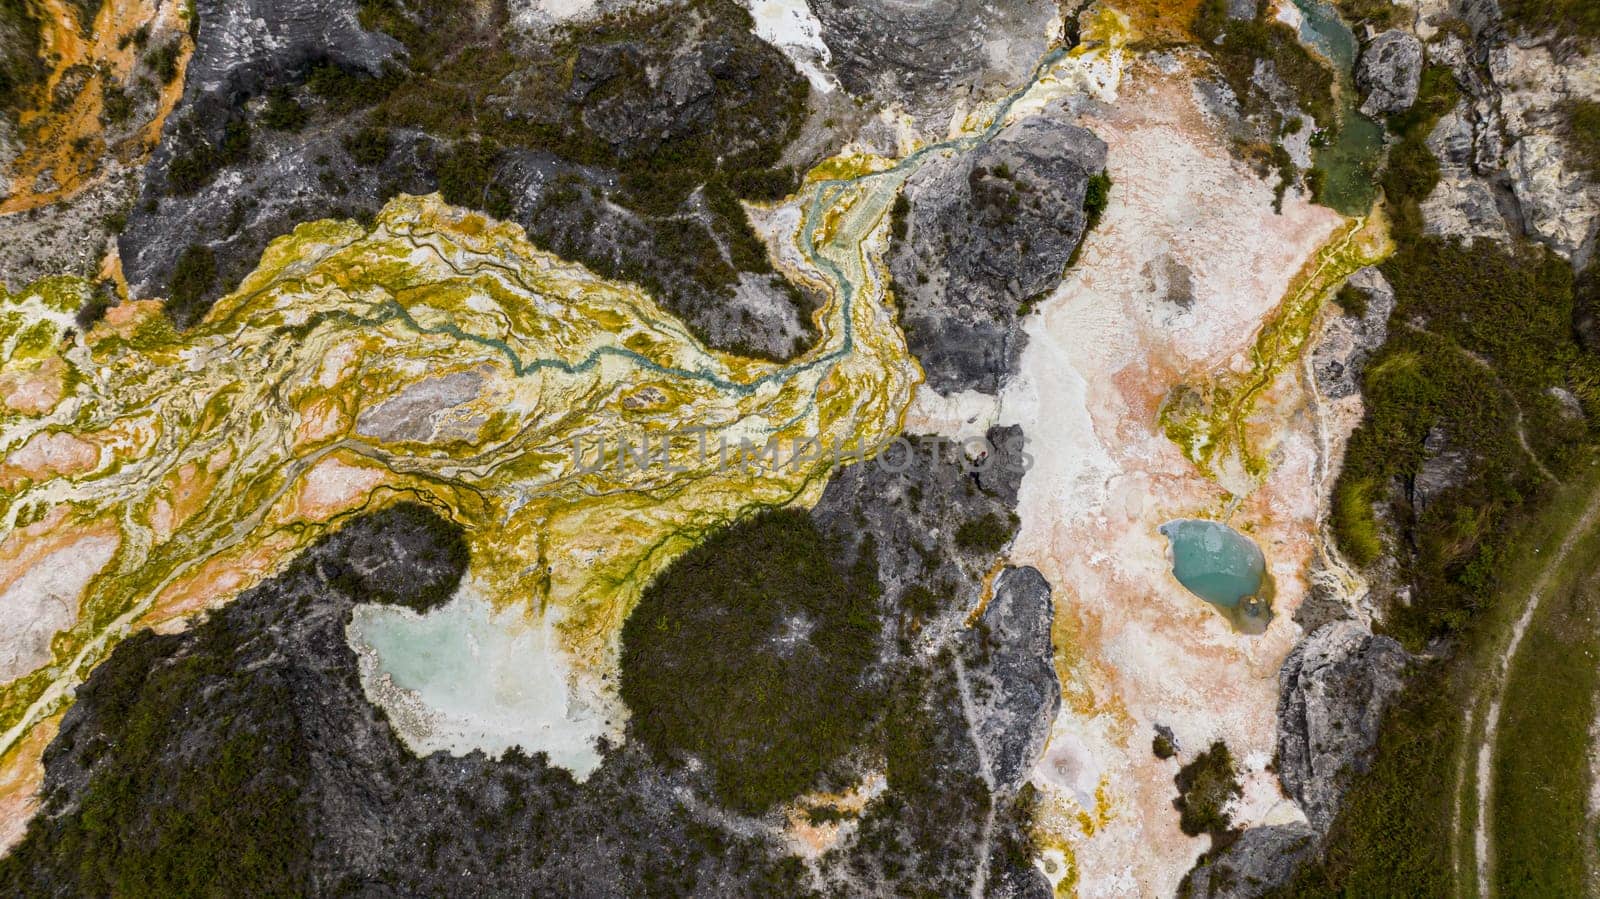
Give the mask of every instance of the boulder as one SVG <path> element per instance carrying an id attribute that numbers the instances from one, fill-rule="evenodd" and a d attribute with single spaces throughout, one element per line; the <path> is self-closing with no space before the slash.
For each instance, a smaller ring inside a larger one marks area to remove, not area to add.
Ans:
<path id="1" fill-rule="evenodd" d="M 1363 114 L 1372 117 L 1402 112 L 1409 109 L 1417 97 L 1424 60 L 1423 45 L 1415 35 L 1398 30 L 1382 32 L 1366 45 L 1357 64 L 1355 78 L 1364 98 L 1360 109 Z"/>
<path id="2" fill-rule="evenodd" d="M 1042 751 L 1061 704 L 1061 687 L 1053 662 L 1051 627 L 1054 616 L 1051 587 L 1039 571 L 1031 567 L 1007 568 L 997 579 L 998 585 L 981 619 L 984 633 L 978 639 L 988 640 L 987 663 L 982 672 L 993 684 L 975 704 L 976 737 L 988 762 L 995 791 L 1009 794 L 1021 787 Z"/>
<path id="3" fill-rule="evenodd" d="M 1411 656 L 1392 638 L 1374 635 L 1364 625 L 1352 620 L 1339 620 L 1322 626 L 1302 641 L 1291 653 L 1279 673 L 1280 695 L 1278 713 L 1278 774 L 1287 793 L 1296 799 L 1317 832 L 1326 832 L 1353 777 L 1369 767 L 1385 712 L 1402 687 Z"/>
<path id="4" fill-rule="evenodd" d="M 1290 824 L 1251 828 L 1244 831 L 1231 843 L 1203 857 L 1185 878 L 1179 894 L 1192 899 L 1254 899 L 1274 892 L 1288 883 L 1301 863 L 1316 846 L 1318 834 L 1307 823 Z"/>
<path id="5" fill-rule="evenodd" d="M 1023 303 L 1056 287 L 1088 227 L 1084 203 L 1090 177 L 1104 170 L 1106 146 L 1091 132 L 1046 114 L 1017 121 L 972 153 L 929 162 L 907 181 L 906 238 L 897 242 L 890 262 L 910 349 L 920 359 L 931 387 L 946 395 L 968 389 L 994 394 L 1016 365 L 1025 341 L 1018 312 Z"/>

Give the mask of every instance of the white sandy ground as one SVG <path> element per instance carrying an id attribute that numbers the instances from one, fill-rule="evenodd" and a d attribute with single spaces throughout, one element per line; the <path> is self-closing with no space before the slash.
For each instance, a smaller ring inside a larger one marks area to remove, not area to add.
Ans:
<path id="1" fill-rule="evenodd" d="M 810 82 L 814 88 L 823 93 L 831 93 L 839 87 L 827 68 L 831 60 L 831 53 L 821 37 L 822 25 L 804 0 L 746 0 L 755 24 L 753 30 L 756 35 L 781 51 Z"/>
<path id="2" fill-rule="evenodd" d="M 550 618 L 534 621 L 515 607 L 496 614 L 480 589 L 467 581 L 450 601 L 423 615 L 399 606 L 358 605 L 353 611 L 346 638 L 358 654 L 361 683 L 370 701 L 386 710 L 401 739 L 419 756 L 442 750 L 459 756 L 478 749 L 496 758 L 514 745 L 547 753 L 552 763 L 569 769 L 581 782 L 601 763 L 596 741 L 608 728 L 603 717 L 573 706 L 566 687 L 573 667 L 559 647 Z"/>
<path id="3" fill-rule="evenodd" d="M 120 543 L 114 535 L 83 536 L 36 561 L 0 591 L 0 684 L 29 672 L 50 661 L 50 643 L 55 634 L 70 627 L 76 620 L 83 592 L 88 583 L 113 556 Z M 0 584 L 4 584 L 4 574 L 0 574 Z"/>
<path id="4" fill-rule="evenodd" d="M 1029 342 L 1019 375 L 1000 397 L 999 423 L 1023 425 L 1036 463 L 1024 479 L 1012 563 L 1038 566 L 1055 588 L 1057 658 L 1067 700 L 1033 778 L 1047 796 L 1047 828 L 1065 844 L 1054 873 L 1075 865 L 1081 896 L 1171 894 L 1207 841 L 1181 835 L 1172 804 L 1176 766 L 1218 739 L 1226 740 L 1245 772 L 1243 796 L 1233 814 L 1241 826 L 1299 819 L 1266 768 L 1274 753 L 1278 670 L 1300 633 L 1289 617 L 1306 593 L 1305 569 L 1314 551 L 1322 480 L 1318 436 L 1294 365 L 1257 408 L 1277 436 L 1265 482 L 1235 503 L 1229 522 L 1259 542 L 1276 585 L 1275 620 L 1263 636 L 1234 634 L 1222 617 L 1176 583 L 1168 569 L 1159 524 L 1178 517 L 1224 515 L 1231 498 L 1193 467 L 1158 427 L 1158 407 L 1171 386 L 1247 365 L 1243 353 L 1296 274 L 1341 224 L 1337 215 L 1291 195 L 1280 216 L 1271 212 L 1272 187 L 1237 161 L 1199 112 L 1188 75 L 1141 64 L 1132 71 L 1115 106 L 1090 109 L 1083 122 L 1107 142 L 1112 204 L 1064 282 L 1028 323 Z M 945 403 L 923 398 L 907 428 L 970 429 L 982 406 L 969 398 Z M 1164 299 L 1152 272 L 1165 271 L 1170 259 L 1191 271 L 1195 301 L 1187 311 Z M 1182 753 L 1176 761 L 1157 761 L 1149 747 L 1157 723 L 1173 728 Z"/>

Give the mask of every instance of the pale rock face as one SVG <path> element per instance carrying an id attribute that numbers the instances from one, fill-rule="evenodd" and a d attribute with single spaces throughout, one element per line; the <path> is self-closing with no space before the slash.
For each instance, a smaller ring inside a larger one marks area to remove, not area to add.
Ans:
<path id="1" fill-rule="evenodd" d="M 1236 841 L 1220 853 L 1197 864 L 1186 881 L 1190 899 L 1255 899 L 1287 884 L 1302 860 L 1316 847 L 1316 831 L 1303 822 L 1285 824 L 1251 828 L 1244 831 Z"/>
<path id="2" fill-rule="evenodd" d="M 1580 265 L 1593 253 L 1594 234 L 1600 215 L 1600 187 L 1577 164 L 1576 156 L 1563 138 L 1567 104 L 1575 100 L 1600 98 L 1600 56 L 1571 54 L 1558 60 L 1549 47 L 1508 44 L 1489 54 L 1488 67 L 1492 80 L 1499 89 L 1499 108 L 1506 137 L 1505 166 L 1529 234 Z"/>
<path id="3" fill-rule="evenodd" d="M 1301 805 L 1312 825 L 1321 833 L 1333 821 L 1348 784 L 1370 764 L 1385 710 L 1401 688 L 1411 658 L 1395 639 L 1374 635 L 1360 623 L 1345 619 L 1322 626 L 1293 650 L 1280 672 L 1278 767 L 1283 786 Z"/>
<path id="4" fill-rule="evenodd" d="M 1366 96 L 1360 108 L 1363 114 L 1371 117 L 1404 111 L 1410 108 L 1417 96 L 1424 57 L 1421 42 L 1413 35 L 1397 29 L 1380 34 L 1363 51 L 1355 74 L 1356 82 Z"/>
<path id="5" fill-rule="evenodd" d="M 1396 301 L 1393 289 L 1377 268 L 1367 267 L 1351 276 L 1348 283 L 1367 296 L 1367 309 L 1359 318 L 1346 315 L 1330 316 L 1320 341 L 1313 353 L 1313 367 L 1319 392 L 1327 399 L 1338 400 L 1359 393 L 1362 369 L 1370 357 L 1384 342 L 1388 333 L 1388 319 Z"/>
<path id="6" fill-rule="evenodd" d="M 1430 151 L 1439 159 L 1440 177 L 1435 189 L 1422 204 L 1426 234 L 1460 238 L 1469 242 L 1480 239 L 1508 242 L 1511 236 L 1488 182 L 1476 175 L 1473 166 L 1474 136 L 1472 126 L 1459 109 L 1442 116 L 1427 140 Z"/>

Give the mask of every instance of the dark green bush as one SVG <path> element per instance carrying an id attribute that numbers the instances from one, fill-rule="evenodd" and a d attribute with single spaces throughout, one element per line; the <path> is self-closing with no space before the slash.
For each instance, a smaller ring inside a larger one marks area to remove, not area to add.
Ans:
<path id="1" fill-rule="evenodd" d="M 1592 177 L 1600 175 L 1600 102 L 1586 99 L 1577 99 L 1565 103 L 1562 110 L 1566 120 L 1564 135 L 1575 152 L 1580 165 Z"/>
<path id="2" fill-rule="evenodd" d="M 192 243 L 181 253 L 173 275 L 166 310 L 169 316 L 182 328 L 199 321 L 209 305 L 207 301 L 209 292 L 215 287 L 218 273 L 214 254 L 207 246 Z"/>
<path id="3" fill-rule="evenodd" d="M 1224 742 L 1216 741 L 1209 749 L 1181 768 L 1174 779 L 1180 795 L 1173 803 L 1180 813 L 1180 828 L 1186 835 L 1193 836 L 1208 833 L 1215 837 L 1228 831 L 1233 826 L 1225 807 L 1242 794 L 1237 772 L 1230 751 Z"/>
<path id="4" fill-rule="evenodd" d="M 877 595 L 875 552 L 868 545 L 853 566 L 843 561 L 842 544 L 821 534 L 804 511 L 771 511 L 719 532 L 677 560 L 649 586 L 622 630 L 621 695 L 631 711 L 630 733 L 663 759 L 697 758 L 707 766 L 718 799 L 741 812 L 758 813 L 814 787 L 855 746 L 874 716 L 880 699 L 862 680 L 874 657 L 879 624 L 874 608 Z"/>
<path id="5" fill-rule="evenodd" d="M 273 130 L 298 131 L 305 125 L 309 117 L 307 112 L 299 103 L 287 87 L 277 87 L 269 93 L 268 101 L 262 115 L 262 124 Z"/>
<path id="6" fill-rule="evenodd" d="M 387 129 L 371 126 L 365 126 L 353 134 L 346 136 L 343 140 L 343 146 L 357 164 L 365 166 L 376 166 L 386 160 L 392 149 L 392 139 Z"/>
<path id="7" fill-rule="evenodd" d="M 439 188 L 442 196 L 450 203 L 481 209 L 498 218 L 510 217 L 512 209 L 510 195 L 494 179 L 501 152 L 497 146 L 487 141 L 470 140 L 458 142 L 440 159 L 438 167 Z"/>
<path id="8" fill-rule="evenodd" d="M 956 544 L 963 549 L 990 554 L 998 552 L 1008 543 L 1015 532 L 1018 522 L 1014 514 L 1008 518 L 997 513 L 988 513 L 981 517 L 963 522 L 958 528 L 955 535 Z"/>
<path id="9" fill-rule="evenodd" d="M 169 84 L 177 77 L 177 69 L 181 46 L 178 38 L 172 38 L 147 52 L 143 58 L 144 63 L 158 76 L 163 84 Z"/>

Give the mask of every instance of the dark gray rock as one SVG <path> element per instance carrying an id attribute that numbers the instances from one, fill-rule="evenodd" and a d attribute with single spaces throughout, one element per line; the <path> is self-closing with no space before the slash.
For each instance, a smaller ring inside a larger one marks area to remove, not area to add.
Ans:
<path id="1" fill-rule="evenodd" d="M 581 785 L 540 756 L 413 756 L 395 737 L 385 717 L 366 701 L 344 632 L 353 604 L 364 601 L 420 602 L 449 593 L 465 570 L 461 533 L 417 506 L 357 519 L 300 556 L 284 571 L 179 635 L 140 633 L 124 641 L 87 680 L 45 756 L 44 811 L 0 869 L 0 889 L 8 895 L 107 895 L 107 876 L 144 884 L 158 894 L 172 870 L 147 871 L 154 857 L 198 866 L 212 887 L 256 895 L 261 859 L 282 864 L 273 881 L 287 894 L 637 896 L 653 890 L 674 894 L 770 895 L 792 885 L 793 870 L 778 868 L 784 851 L 768 838 L 742 835 L 693 798 L 692 775 L 664 773 L 634 748 L 610 748 L 601 767 Z M 219 859 L 185 856 L 187 843 L 215 847 L 217 834 L 184 831 L 190 821 L 244 840 L 229 871 L 213 871 Z M 84 835 L 87 808 L 120 826 L 111 841 Z M 218 772 L 244 781 L 230 795 L 214 796 Z"/>
<path id="2" fill-rule="evenodd" d="M 1321 336 L 1313 352 L 1312 365 L 1319 392 L 1327 399 L 1339 399 L 1357 394 L 1360 390 L 1362 373 L 1367 362 L 1387 338 L 1389 317 L 1395 305 L 1394 290 L 1375 267 L 1365 267 L 1349 277 L 1348 284 L 1366 297 L 1366 309 L 1360 317 L 1336 314 L 1329 315 Z"/>
<path id="3" fill-rule="evenodd" d="M 404 53 L 401 44 L 387 35 L 366 31 L 359 23 L 360 0 L 198 0 L 194 7 L 200 21 L 195 50 L 185 74 L 185 104 L 192 105 L 202 96 L 229 102 L 236 96 L 257 94 L 268 87 L 290 81 L 315 63 L 333 62 L 344 68 L 380 75 L 385 65 Z"/>
<path id="4" fill-rule="evenodd" d="M 382 163 L 370 166 L 355 163 L 343 142 L 356 128 L 351 124 L 338 122 L 297 133 L 259 132 L 255 138 L 255 158 L 183 197 L 149 186 L 119 239 L 124 272 L 134 296 L 165 296 L 178 259 L 189 244 L 205 244 L 216 257 L 219 277 L 212 293 L 217 296 L 255 269 L 267 244 L 303 222 L 328 217 L 348 218 L 374 215 L 395 193 L 428 194 L 438 187 L 433 173 L 438 144 L 419 132 L 391 131 L 391 150 Z"/>
<path id="5" fill-rule="evenodd" d="M 1424 437 L 1424 459 L 1410 482 L 1407 496 L 1417 517 L 1422 515 L 1438 496 L 1466 482 L 1470 471 L 1472 457 L 1468 451 L 1455 445 L 1444 428 L 1434 425 Z"/>
<path id="6" fill-rule="evenodd" d="M 450 197 L 523 224 L 534 242 L 615 278 L 637 282 L 716 348 L 788 359 L 815 338 L 809 317 L 817 301 L 773 272 L 759 243 L 752 249 L 741 210 L 725 196 L 720 206 L 672 178 L 658 190 L 623 177 L 664 153 L 675 159 L 702 153 L 706 134 L 717 134 L 717 153 L 744 166 L 771 165 L 804 116 L 806 83 L 776 50 L 749 33 L 732 4 L 679 14 L 640 14 L 617 29 L 584 36 L 570 74 L 542 67 L 550 46 L 514 47 L 530 61 L 485 99 L 482 115 L 538 123 L 542 144 L 493 150 L 482 201 Z M 190 245 L 204 245 L 215 255 L 220 277 L 178 318 L 186 325 L 253 268 L 266 244 L 304 220 L 371 216 L 395 193 L 427 193 L 439 188 L 438 170 L 457 145 L 456 136 L 396 127 L 387 130 L 392 145 L 385 159 L 357 164 L 345 147 L 368 118 L 362 111 L 338 108 L 300 85 L 313 66 L 329 62 L 350 73 L 392 73 L 374 92 L 379 97 L 416 73 L 396 75 L 407 62 L 402 48 L 386 35 L 359 32 L 355 3 L 258 0 L 258 7 L 295 6 L 278 21 L 256 22 L 257 7 L 202 4 L 198 46 L 184 94 L 146 171 L 144 189 L 119 240 L 125 275 L 135 295 L 166 296 L 179 258 Z M 274 131 L 263 124 L 264 92 L 289 89 L 309 115 L 309 124 L 293 132 Z M 215 147 L 244 125 L 252 136 L 250 150 L 207 167 L 196 187 L 192 161 L 198 148 Z M 189 176 L 177 175 L 187 158 Z"/>
<path id="7" fill-rule="evenodd" d="M 1316 848 L 1319 836 L 1309 825 L 1299 823 L 1246 829 L 1233 842 L 1204 856 L 1187 875 L 1179 892 L 1186 899 L 1256 899 L 1274 892 L 1288 883 L 1299 866 Z"/>
<path id="8" fill-rule="evenodd" d="M 981 667 L 969 668 L 969 674 L 988 680 L 975 703 L 976 735 L 988 763 L 995 791 L 1012 794 L 1025 782 L 1035 761 L 1041 755 L 1062 701 L 1060 682 L 1055 669 L 1051 631 L 1054 615 L 1050 585 L 1034 567 L 1008 568 L 997 577 L 994 593 L 980 620 Z"/>
<path id="9" fill-rule="evenodd" d="M 1371 117 L 1403 112 L 1409 109 L 1417 97 L 1424 60 L 1423 43 L 1414 35 L 1406 31 L 1392 30 L 1378 35 L 1365 46 L 1356 67 L 1355 78 L 1364 98 L 1360 108 L 1362 114 Z"/>
<path id="10" fill-rule="evenodd" d="M 1060 15 L 1055 4 L 1033 0 L 993 4 L 975 0 L 934 0 L 909 4 L 895 0 L 815 0 L 810 6 L 822 25 L 822 38 L 831 53 L 832 67 L 850 93 L 900 105 L 934 120 L 967 92 L 993 84 L 1016 85 L 1045 50 L 1050 21 Z"/>
<path id="11" fill-rule="evenodd" d="M 879 576 L 888 602 L 899 607 L 906 604 L 908 592 L 932 591 L 942 609 L 975 609 L 982 590 L 982 579 L 994 562 L 995 550 L 962 545 L 955 536 L 963 523 L 992 517 L 1004 522 L 1007 529 L 1014 529 L 1014 510 L 1023 468 L 1023 437 L 1020 427 L 991 429 L 985 440 L 991 452 L 981 467 L 953 442 L 936 437 L 912 436 L 872 461 L 848 467 L 834 474 L 812 514 L 821 528 L 849 540 L 852 550 L 869 537 L 874 541 L 879 560 Z"/>
<path id="12" fill-rule="evenodd" d="M 1025 342 L 1018 315 L 1019 306 L 1056 286 L 1083 237 L 1088 219 L 1083 207 L 1090 177 L 1104 170 L 1106 147 L 1092 132 L 1050 117 L 1034 116 L 1012 124 L 972 153 L 930 161 L 906 182 L 908 238 L 898 242 L 890 262 L 909 345 L 922 364 L 930 386 L 944 394 L 970 389 L 994 394 L 1015 366 Z"/>
<path id="13" fill-rule="evenodd" d="M 1412 657 L 1392 638 L 1374 635 L 1358 621 L 1345 620 L 1328 623 L 1304 639 L 1291 653 L 1279 673 L 1278 744 L 1278 775 L 1285 789 L 1298 802 L 1317 832 L 1324 832 L 1334 818 L 1350 782 L 1369 767 L 1384 714 L 1401 687 Z"/>

